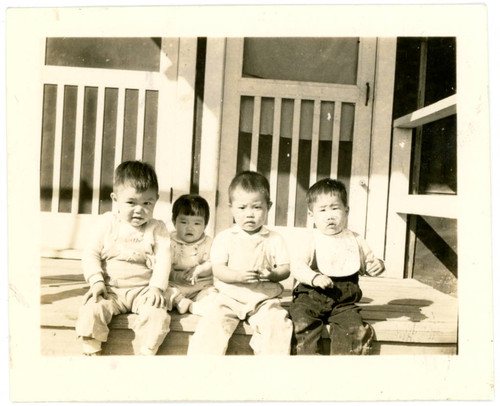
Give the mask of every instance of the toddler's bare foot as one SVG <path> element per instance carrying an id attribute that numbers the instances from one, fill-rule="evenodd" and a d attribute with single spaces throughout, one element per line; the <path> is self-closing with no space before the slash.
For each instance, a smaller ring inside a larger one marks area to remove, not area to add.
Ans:
<path id="1" fill-rule="evenodd" d="M 193 302 L 190 299 L 184 298 L 178 302 L 176 306 L 180 314 L 185 314 L 190 308 Z"/>

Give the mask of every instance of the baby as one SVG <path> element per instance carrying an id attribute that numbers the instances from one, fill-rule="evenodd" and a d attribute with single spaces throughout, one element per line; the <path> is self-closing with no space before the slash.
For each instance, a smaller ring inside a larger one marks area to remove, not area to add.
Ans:
<path id="1" fill-rule="evenodd" d="M 182 314 L 188 312 L 202 315 L 204 306 L 208 303 L 208 297 L 217 290 L 213 287 L 212 267 L 209 257 L 212 239 L 204 233 L 209 217 L 209 206 L 206 200 L 198 195 L 182 195 L 174 202 L 172 210 L 172 220 L 176 229 L 171 235 L 171 250 L 172 270 L 170 274 L 170 281 L 166 299 L 177 308 L 178 312 Z"/>
<path id="2" fill-rule="evenodd" d="M 229 196 L 231 211 L 236 225 L 216 235 L 213 243 L 211 254 L 215 283 L 215 287 L 219 290 L 209 311 L 200 319 L 188 349 L 188 354 L 202 354 L 225 355 L 230 338 L 241 320 L 247 321 L 254 331 L 250 344 L 255 354 L 287 355 L 290 351 L 292 324 L 285 309 L 281 305 L 279 297 L 284 289 L 279 282 L 289 277 L 289 254 L 283 238 L 277 233 L 265 227 L 268 212 L 271 206 L 269 194 L 269 184 L 266 178 L 259 173 L 247 171 L 239 174 L 233 179 L 229 187 Z"/>
<path id="3" fill-rule="evenodd" d="M 384 263 L 375 257 L 365 241 L 357 234 L 347 229 L 348 208 L 346 188 L 343 183 L 330 179 L 323 179 L 310 187 L 306 195 L 309 216 L 313 219 L 315 227 L 308 242 L 304 240 L 303 249 L 292 260 L 291 272 L 298 283 L 293 292 L 293 302 L 290 308 L 290 313 L 294 326 L 297 355 L 318 355 L 318 341 L 325 323 L 329 324 L 331 342 L 330 355 L 365 354 L 369 352 L 374 335 L 372 327 L 361 318 L 359 307 L 355 304 L 362 298 L 362 292 L 358 284 L 359 273 L 365 273 L 375 277 L 384 271 Z"/>
<path id="4" fill-rule="evenodd" d="M 83 343 L 83 352 L 87 355 L 100 355 L 102 343 L 107 341 L 109 330 L 108 325 L 114 315 L 131 312 L 139 314 L 133 326 L 137 344 L 134 348 L 135 352 L 142 355 L 154 355 L 169 331 L 170 319 L 165 307 L 164 291 L 167 287 L 170 269 L 170 255 L 169 238 L 166 226 L 163 222 L 152 218 L 155 205 L 158 199 L 158 183 L 155 171 L 149 164 L 137 161 L 127 161 L 120 164 L 115 171 L 112 197 L 116 211 L 103 213 L 95 233 L 90 240 L 83 254 L 82 263 L 85 279 L 90 285 L 90 289 L 84 297 L 84 304 L 80 309 L 76 327 L 76 333 Z"/>

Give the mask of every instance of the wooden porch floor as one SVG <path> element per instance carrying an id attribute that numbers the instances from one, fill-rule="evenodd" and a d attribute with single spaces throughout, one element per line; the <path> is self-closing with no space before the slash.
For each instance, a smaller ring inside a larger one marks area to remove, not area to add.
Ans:
<path id="1" fill-rule="evenodd" d="M 376 341 L 373 354 L 457 354 L 457 299 L 436 290 L 415 280 L 362 277 L 360 283 L 364 296 L 361 302 L 363 317 L 375 327 Z M 58 356 L 81 355 L 81 344 L 76 339 L 74 327 L 82 297 L 88 288 L 82 276 L 79 260 L 41 258 L 41 354 Z M 196 326 L 199 316 L 189 315 L 182 315 L 172 312 L 171 331 L 160 348 L 159 355 L 186 355 L 189 338 Z M 134 334 L 130 328 L 134 315 L 120 315 L 111 322 L 111 331 L 108 342 L 103 348 L 103 353 L 110 355 L 133 355 L 132 341 Z M 230 342 L 228 354 L 252 354 L 248 344 L 251 332 L 247 325 L 241 323 Z M 290 290 L 286 289 L 283 301 L 285 305 L 291 301 Z M 291 288 L 289 279 L 284 287 Z"/>

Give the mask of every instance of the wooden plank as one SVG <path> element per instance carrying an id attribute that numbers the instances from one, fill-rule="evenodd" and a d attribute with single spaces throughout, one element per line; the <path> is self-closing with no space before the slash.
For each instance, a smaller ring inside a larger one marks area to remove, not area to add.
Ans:
<path id="1" fill-rule="evenodd" d="M 146 107 L 146 88 L 140 88 L 138 92 L 138 103 L 137 120 L 136 147 L 135 156 L 136 160 L 142 160 L 143 156 L 144 132 L 145 109 Z"/>
<path id="2" fill-rule="evenodd" d="M 261 102 L 261 97 L 257 96 L 254 99 L 252 126 L 251 155 L 250 153 L 250 171 L 257 171 L 258 154 L 258 150 L 260 131 Z"/>
<path id="3" fill-rule="evenodd" d="M 376 50 L 376 38 L 361 38 L 359 49 L 357 84 L 359 91 L 359 96 L 355 105 L 352 150 L 352 157 L 349 193 L 349 205 L 350 209 L 349 222 L 349 228 L 365 237 L 366 225 L 366 216 L 369 181 L 369 163 L 371 143 L 373 90 Z"/>
<path id="4" fill-rule="evenodd" d="M 117 115 L 116 131 L 115 146 L 115 156 L 114 158 L 115 168 L 122 162 L 123 146 L 124 132 L 123 134 L 124 126 L 124 114 L 125 98 L 126 88 L 118 88 Z"/>
<path id="5" fill-rule="evenodd" d="M 75 150 L 74 157 L 73 176 L 72 195 L 71 214 L 78 214 L 80 191 L 80 177 L 82 153 L 83 129 L 83 116 L 84 106 L 85 86 L 78 86 L 77 91 L 76 119 L 75 132 Z"/>
<path id="6" fill-rule="evenodd" d="M 239 132 L 240 98 L 241 95 L 237 86 L 241 77 L 243 53 L 243 38 L 227 38 L 227 44 L 225 66 L 225 79 L 223 105 L 223 115 L 221 135 L 221 146 L 222 152 L 229 151 L 229 153 L 224 154 L 224 159 L 220 161 L 218 176 L 218 196 L 215 230 L 215 234 L 232 225 L 232 218 L 229 207 L 229 200 L 227 195 L 227 191 L 230 183 L 236 172 L 237 159 L 238 137 L 234 136 Z"/>
<path id="7" fill-rule="evenodd" d="M 387 232 L 385 253 L 386 265 L 386 274 L 393 277 L 403 277 L 405 266 L 405 246 L 407 225 L 406 220 L 407 216 L 404 214 L 399 214 L 396 209 L 400 197 L 408 194 L 409 188 L 409 174 L 411 158 L 412 142 L 412 130 L 395 128 L 393 132 L 392 157 L 391 170 L 391 179 L 389 193 L 389 201 L 387 221 Z"/>
<path id="8" fill-rule="evenodd" d="M 456 195 L 413 195 L 407 194 L 398 197 L 394 202 L 393 206 L 393 210 L 399 213 L 420 215 L 423 216 L 431 216 L 455 219 L 458 217 L 458 199 Z"/>
<path id="9" fill-rule="evenodd" d="M 291 159 L 290 170 L 288 202 L 287 221 L 287 225 L 293 227 L 294 225 L 295 213 L 296 199 L 297 181 L 298 159 L 299 145 L 300 127 L 301 99 L 295 99 L 294 103 L 292 136 Z"/>
<path id="10" fill-rule="evenodd" d="M 250 96 L 275 97 L 297 99 L 309 98 L 333 101 L 341 101 L 353 103 L 357 101 L 359 96 L 359 89 L 353 85 L 331 84 L 307 82 L 285 81 L 264 79 L 242 78 L 239 81 L 239 88 L 242 94 Z"/>
<path id="11" fill-rule="evenodd" d="M 96 131 L 95 139 L 94 162 L 93 182 L 92 207 L 92 214 L 99 214 L 99 197 L 101 182 L 100 176 L 102 157 L 103 126 L 104 120 L 105 87 L 99 86 L 97 90 L 98 93 L 97 98 L 97 108 Z"/>
<path id="12" fill-rule="evenodd" d="M 64 116 L 63 117 L 64 109 L 64 95 L 65 85 L 58 85 L 57 90 L 56 112 L 55 117 L 55 123 L 56 121 L 55 129 L 54 152 L 54 158 L 53 179 L 52 183 L 53 187 L 51 212 L 58 213 L 59 203 L 60 186 L 61 166 L 62 136 L 62 131 Z"/>
<path id="13" fill-rule="evenodd" d="M 176 174 L 170 155 L 176 152 L 173 147 L 177 144 L 176 132 L 171 130 L 176 118 L 176 92 L 177 84 L 179 38 L 162 38 L 160 65 L 161 80 L 158 87 L 158 106 L 156 147 L 155 168 L 158 176 L 159 188 L 159 199 L 155 207 L 154 216 L 167 222 L 171 219 L 170 189 L 172 186 L 171 178 Z"/>
<path id="14" fill-rule="evenodd" d="M 270 197 L 272 202 L 276 204 L 277 198 L 278 167 L 279 159 L 279 151 L 281 127 L 281 111 L 282 99 L 277 97 L 278 98 L 274 98 L 274 107 L 273 130 L 271 162 L 270 181 Z M 268 224 L 275 225 L 276 209 L 277 205 L 273 204 L 268 216 Z"/>
<path id="15" fill-rule="evenodd" d="M 314 100 L 313 121 L 312 129 L 311 146 L 310 174 L 309 186 L 312 186 L 318 179 L 317 171 L 318 163 L 319 136 L 320 121 L 321 115 L 321 102 L 318 100 Z M 313 221 L 311 217 L 307 215 L 307 227 L 312 229 L 313 225 Z"/>
<path id="16" fill-rule="evenodd" d="M 63 85 L 67 84 L 79 86 L 103 86 L 117 88 L 135 88 L 143 86 L 147 83 L 149 89 L 158 89 L 162 80 L 162 73 L 158 72 L 151 72 L 113 69 L 91 68 L 67 67 L 44 65 L 42 72 L 44 83 L 50 83 Z"/>
<path id="17" fill-rule="evenodd" d="M 202 134 L 200 164 L 200 177 L 199 192 L 207 201 L 210 207 L 214 210 L 216 206 L 216 196 L 221 136 L 222 108 L 221 100 L 223 99 L 224 83 L 224 60 L 226 44 L 226 40 L 221 38 L 207 38 L 207 46 L 205 68 L 205 85 L 203 103 Z M 214 235 L 215 231 L 215 216 L 211 215 L 205 232 L 210 235 Z"/>
<path id="18" fill-rule="evenodd" d="M 457 300 L 415 280 L 403 280 L 395 278 L 379 278 L 361 277 L 360 283 L 364 296 L 360 304 L 363 317 L 373 325 L 378 341 L 385 341 L 415 343 L 434 343 L 455 344 L 457 340 L 457 319 L 458 311 Z M 73 328 L 75 323 L 82 298 L 88 287 L 83 279 L 79 265 L 81 261 L 69 260 L 42 259 L 41 264 L 41 303 L 41 325 L 46 327 Z M 172 315 L 171 330 L 179 332 L 193 332 L 200 317 L 190 314 L 180 315 L 174 311 Z M 116 316 L 110 326 L 112 330 L 129 330 L 136 316 L 132 314 Z M 250 335 L 252 331 L 248 325 L 241 323 L 236 331 L 237 335 Z M 283 295 L 282 304 L 286 308 L 291 304 L 291 290 L 286 290 Z"/>
<path id="19" fill-rule="evenodd" d="M 386 107 L 393 105 L 396 50 L 397 38 L 382 37 L 377 39 L 376 73 L 375 80 L 376 97 L 374 97 L 373 112 L 372 139 L 370 157 L 369 189 L 366 225 L 366 239 L 375 256 L 383 259 L 384 255 L 386 228 L 389 182 L 392 118 L 392 109 Z"/>
<path id="20" fill-rule="evenodd" d="M 332 134 L 332 141 L 331 160 L 330 177 L 333 179 L 337 179 L 338 173 L 338 166 L 340 135 L 340 126 L 341 120 L 342 102 L 335 102 L 334 111 Z"/>
<path id="21" fill-rule="evenodd" d="M 405 128 L 410 129 L 430 123 L 452 115 L 457 113 L 457 96 L 455 94 L 409 114 L 395 120 L 393 124 L 393 128 Z"/>

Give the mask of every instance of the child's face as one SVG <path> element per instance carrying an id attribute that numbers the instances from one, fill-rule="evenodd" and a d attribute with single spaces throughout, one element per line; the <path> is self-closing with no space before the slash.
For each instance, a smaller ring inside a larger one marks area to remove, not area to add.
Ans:
<path id="1" fill-rule="evenodd" d="M 124 185 L 120 185 L 111 195 L 111 196 L 117 207 L 119 218 L 124 221 L 135 227 L 139 227 L 148 222 L 152 218 L 153 212 L 158 196 L 157 192 L 153 189 L 149 189 L 143 192 L 138 191 L 133 187 Z"/>
<path id="2" fill-rule="evenodd" d="M 267 219 L 268 211 L 270 207 L 262 193 L 258 192 L 248 192 L 238 187 L 232 192 L 230 208 L 236 224 L 245 231 L 250 234 L 258 232 L 265 223 Z"/>
<path id="3" fill-rule="evenodd" d="M 346 228 L 349 209 L 344 204 L 339 196 L 332 194 L 322 194 L 317 197 L 316 202 L 313 203 L 312 210 L 308 211 L 309 216 L 311 216 L 317 229 L 322 233 L 326 235 L 334 235 L 339 233 Z"/>
<path id="4" fill-rule="evenodd" d="M 179 214 L 176 218 L 175 222 L 175 226 L 177 233 L 177 237 L 184 241 L 189 243 L 198 241 L 202 236 L 204 232 L 205 228 L 205 222 L 204 217 L 195 215 L 187 215 Z"/>

